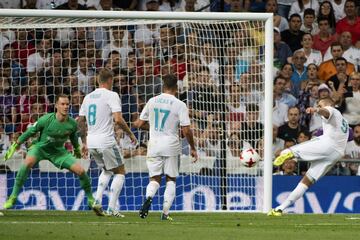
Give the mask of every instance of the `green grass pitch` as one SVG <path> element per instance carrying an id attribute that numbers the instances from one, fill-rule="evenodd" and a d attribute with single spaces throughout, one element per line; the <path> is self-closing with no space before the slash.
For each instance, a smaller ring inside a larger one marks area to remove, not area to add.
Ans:
<path id="1" fill-rule="evenodd" d="M 182 239 L 189 240 L 208 240 L 213 239 L 217 240 L 228 239 L 284 239 L 288 240 L 299 239 L 306 240 L 310 239 L 323 240 L 360 239 L 360 215 L 350 214 L 323 215 L 309 214 L 300 215 L 290 214 L 276 218 L 257 213 L 173 213 L 174 222 L 165 222 L 160 220 L 160 213 L 151 211 L 147 219 L 140 219 L 136 212 L 124 212 L 126 218 L 98 217 L 89 211 L 74 212 L 68 211 L 4 211 L 4 216 L 0 217 L 0 239 L 18 240 L 44 239 L 55 240 L 84 239 L 88 240 L 113 239 L 119 240 L 128 239 L 159 240 L 163 239 L 172 240 Z"/>

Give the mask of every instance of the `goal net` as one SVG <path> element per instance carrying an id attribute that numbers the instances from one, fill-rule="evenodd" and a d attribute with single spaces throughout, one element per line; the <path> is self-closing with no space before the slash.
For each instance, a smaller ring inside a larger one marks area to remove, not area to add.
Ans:
<path id="1" fill-rule="evenodd" d="M 198 20 L 193 19 L 171 20 L 172 13 L 167 21 L 161 14 L 163 20 L 141 19 L 143 13 L 135 13 L 133 18 L 108 18 L 96 17 L 97 11 L 79 19 L 75 12 L 72 16 L 54 17 L 51 11 L 40 17 L 23 10 L 27 17 L 15 16 L 4 16 L 0 18 L 0 43 L 1 115 L 0 120 L 2 157 L 11 143 L 43 114 L 54 111 L 54 102 L 56 94 L 65 93 L 71 97 L 70 116 L 77 118 L 83 97 L 96 88 L 96 78 L 102 68 L 109 68 L 115 73 L 113 90 L 119 93 L 122 103 L 122 115 L 130 127 L 148 100 L 161 92 L 161 77 L 168 74 L 175 74 L 178 79 L 178 97 L 188 105 L 199 158 L 196 163 L 192 163 L 187 142 L 183 138 L 180 166 L 180 175 L 177 179 L 175 200 L 171 210 L 199 210 L 214 211 L 219 210 L 264 211 L 264 189 L 269 188 L 264 182 L 264 160 L 265 129 L 271 127 L 265 117 L 266 103 L 265 68 L 271 67 L 271 55 L 265 55 L 265 17 L 235 20 L 216 19 Z M 55 168 L 49 161 L 43 160 L 33 167 L 16 203 L 15 209 L 38 209 L 83 210 L 88 208 L 77 177 L 68 171 Z M 143 202 L 148 178 L 146 159 L 148 132 L 131 128 L 141 144 L 134 148 L 124 133 L 116 129 L 116 141 L 122 147 L 126 170 L 126 180 L 117 205 L 121 211 L 138 210 Z M 35 138 L 31 138 L 9 161 L 0 164 L 0 201 L 1 207 L 13 188 L 17 171 L 21 165 L 27 150 Z M 248 168 L 240 163 L 241 150 L 252 147 L 263 157 L 254 167 Z M 80 160 L 92 179 L 92 188 L 95 193 L 100 171 L 92 158 Z M 152 210 L 162 210 L 164 181 L 153 201 Z M 109 193 L 105 191 L 103 205 L 107 206 Z M 71 143 L 64 145 L 71 152 Z"/>

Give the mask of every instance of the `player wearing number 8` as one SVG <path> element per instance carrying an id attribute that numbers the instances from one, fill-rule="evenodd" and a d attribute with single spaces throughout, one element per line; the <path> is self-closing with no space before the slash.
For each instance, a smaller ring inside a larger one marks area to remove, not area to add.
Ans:
<path id="1" fill-rule="evenodd" d="M 162 174 L 166 175 L 166 186 L 164 194 L 162 220 L 173 220 L 169 215 L 169 210 L 175 197 L 175 189 L 176 178 L 179 173 L 179 162 L 181 151 L 181 147 L 179 137 L 179 126 L 190 145 L 192 157 L 197 160 L 197 154 L 194 143 L 192 132 L 190 128 L 190 121 L 187 107 L 185 103 L 176 98 L 177 92 L 177 78 L 173 75 L 168 75 L 163 77 L 163 93 L 150 99 L 145 106 L 138 120 L 134 123 L 135 127 L 146 129 L 150 129 L 150 135 L 147 153 L 147 164 L 149 171 L 150 181 L 146 189 L 146 199 L 142 207 L 139 212 L 141 218 L 146 218 L 151 205 L 152 199 L 160 186 Z"/>
<path id="2" fill-rule="evenodd" d="M 347 122 L 338 110 L 333 107 L 335 102 L 330 98 L 326 98 L 319 100 L 318 107 L 314 108 L 310 107 L 305 111 L 309 114 L 318 114 L 321 116 L 323 125 L 323 135 L 312 139 L 306 142 L 294 146 L 288 149 L 286 149 L 275 159 L 274 164 L 276 166 L 280 166 L 286 161 L 294 158 L 309 162 L 311 163 L 310 167 L 301 181 L 282 204 L 269 212 L 269 216 L 281 216 L 284 209 L 285 209 L 297 200 L 302 197 L 306 190 L 315 182 L 327 173 L 344 155 L 349 133 L 349 127 Z"/>
<path id="3" fill-rule="evenodd" d="M 95 199 L 97 204 L 101 205 L 103 193 L 113 175 L 113 179 L 110 188 L 110 196 L 108 208 L 103 215 L 119 217 L 124 217 L 116 208 L 117 201 L 125 180 L 125 170 L 123 158 L 115 139 L 114 128 L 114 122 L 129 136 L 133 144 L 136 144 L 136 138 L 127 125 L 124 120 L 121 113 L 121 101 L 119 95 L 111 90 L 113 83 L 113 73 L 108 69 L 101 70 L 98 78 L 99 88 L 89 94 L 85 97 L 80 110 L 79 117 L 79 123 L 80 133 L 85 153 L 88 148 L 90 153 L 102 171 L 99 177 L 97 191 Z"/>

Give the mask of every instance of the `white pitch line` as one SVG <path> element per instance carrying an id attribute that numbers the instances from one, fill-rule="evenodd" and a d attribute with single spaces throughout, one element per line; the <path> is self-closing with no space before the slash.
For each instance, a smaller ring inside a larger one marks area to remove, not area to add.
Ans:
<path id="1" fill-rule="evenodd" d="M 0 222 L 0 224 L 7 224 L 5 225 L 12 224 L 40 224 L 38 225 L 45 224 L 73 224 L 92 225 L 99 225 L 97 224 L 108 225 L 127 224 L 158 224 L 158 222 L 125 222 L 121 221 L 117 222 L 82 222 L 62 221 L 58 221 L 54 222 L 48 221 L 30 221 L 32 222 L 24 221 L 14 221 L 10 222 Z M 171 224 L 180 225 L 184 225 L 184 223 L 176 222 L 171 222 Z"/>
<path id="2" fill-rule="evenodd" d="M 347 220 L 360 220 L 360 217 L 347 217 L 349 218 L 344 218 Z"/>
<path id="3" fill-rule="evenodd" d="M 349 223 L 317 223 L 313 224 L 295 224 L 295 227 L 313 226 L 359 226 L 360 226 L 360 223 L 356 224 L 351 224 L 349 225 Z"/>

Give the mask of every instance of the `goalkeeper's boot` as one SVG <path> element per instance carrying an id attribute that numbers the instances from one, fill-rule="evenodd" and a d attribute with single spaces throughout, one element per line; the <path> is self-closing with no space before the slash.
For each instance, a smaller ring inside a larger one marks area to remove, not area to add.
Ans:
<path id="1" fill-rule="evenodd" d="M 282 216 L 283 212 L 282 214 L 282 210 L 278 209 L 280 210 L 273 209 L 266 215 L 271 216 L 278 217 Z"/>
<path id="2" fill-rule="evenodd" d="M 161 216 L 161 220 L 173 221 L 173 218 L 168 215 L 170 214 L 166 214 L 162 213 Z"/>
<path id="3" fill-rule="evenodd" d="M 10 195 L 8 199 L 6 201 L 3 206 L 4 209 L 9 209 L 13 208 L 14 204 L 16 203 L 17 197 L 15 196 Z"/>
<path id="4" fill-rule="evenodd" d="M 89 208 L 93 210 L 97 216 L 105 216 L 105 214 L 102 208 L 101 204 L 99 204 L 99 202 L 94 199 L 88 199 L 88 202 Z"/>
<path id="5" fill-rule="evenodd" d="M 126 216 L 122 214 L 118 211 L 114 210 L 110 208 L 108 208 L 108 209 L 105 213 L 106 216 L 109 217 L 111 216 L 120 218 L 124 218 Z"/>
<path id="6" fill-rule="evenodd" d="M 143 204 L 140 210 L 139 211 L 139 216 L 142 218 L 146 218 L 148 214 L 148 212 L 150 208 L 152 202 L 152 198 L 150 197 L 149 196 Z"/>
<path id="7" fill-rule="evenodd" d="M 273 163 L 274 166 L 280 166 L 286 161 L 295 157 L 293 153 L 290 151 L 287 152 L 282 154 L 275 159 Z"/>

